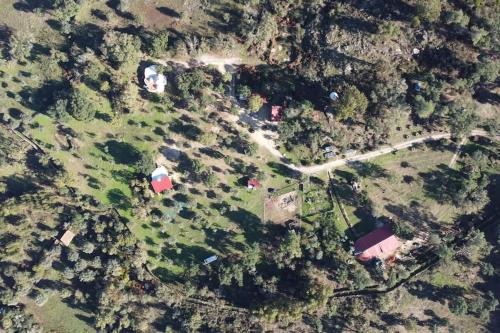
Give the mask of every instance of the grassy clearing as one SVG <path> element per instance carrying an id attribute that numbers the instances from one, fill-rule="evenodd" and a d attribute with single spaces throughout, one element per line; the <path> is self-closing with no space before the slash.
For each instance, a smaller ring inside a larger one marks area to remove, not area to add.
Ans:
<path id="1" fill-rule="evenodd" d="M 336 188 L 340 196 L 351 223 L 359 234 L 365 233 L 374 228 L 375 218 L 384 216 L 405 222 L 414 227 L 424 227 L 433 224 L 450 224 L 459 213 L 459 209 L 448 203 L 441 202 L 436 198 L 435 185 L 431 180 L 431 175 L 438 175 L 447 172 L 448 166 L 454 152 L 449 141 L 424 145 L 414 150 L 402 150 L 392 154 L 388 154 L 367 162 L 334 170 L 335 178 L 338 184 Z M 357 193 L 351 188 L 350 183 L 353 177 L 359 177 L 363 192 Z"/>
<path id="2" fill-rule="evenodd" d="M 44 305 L 40 307 L 30 300 L 25 303 L 29 311 L 34 315 L 37 320 L 48 332 L 69 333 L 87 333 L 96 332 L 89 322 L 90 316 L 80 309 L 74 308 L 63 302 L 61 300 L 58 296 L 52 295 Z"/>

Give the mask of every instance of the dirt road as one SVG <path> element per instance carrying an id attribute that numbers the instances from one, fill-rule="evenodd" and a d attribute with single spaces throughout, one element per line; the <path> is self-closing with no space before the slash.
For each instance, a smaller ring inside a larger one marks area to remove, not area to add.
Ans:
<path id="1" fill-rule="evenodd" d="M 270 122 L 252 116 L 244 109 L 240 107 L 240 115 L 228 117 L 236 126 L 242 128 L 236 123 L 239 120 L 251 126 L 254 131 L 250 134 L 250 138 L 260 146 L 264 148 L 290 168 L 305 174 L 313 174 L 329 170 L 333 168 L 345 165 L 351 162 L 367 160 L 396 151 L 409 148 L 414 144 L 438 140 L 452 137 L 450 133 L 444 133 L 434 134 L 406 141 L 390 146 L 386 146 L 370 152 L 362 154 L 358 154 L 342 159 L 333 160 L 319 165 L 307 166 L 296 166 L 290 163 L 286 163 L 286 158 L 276 147 L 277 134 L 271 131 L 262 130 L 263 125 Z M 222 57 L 213 55 L 203 54 L 194 59 L 194 64 L 209 65 L 214 65 L 223 73 L 227 71 L 233 72 L 234 67 L 232 66 L 242 64 L 242 59 L 235 57 Z M 473 130 L 471 135 L 476 136 L 491 137 L 491 135 L 483 130 Z M 172 59 L 166 60 L 176 62 L 184 66 L 189 67 L 193 62 L 180 61 Z M 459 149 L 449 164 L 453 165 L 458 157 Z M 234 87 L 231 88 L 231 96 L 236 99 L 234 95 Z M 500 142 L 500 135 L 493 138 Z M 232 84 L 234 86 L 235 82 L 234 77 Z"/>

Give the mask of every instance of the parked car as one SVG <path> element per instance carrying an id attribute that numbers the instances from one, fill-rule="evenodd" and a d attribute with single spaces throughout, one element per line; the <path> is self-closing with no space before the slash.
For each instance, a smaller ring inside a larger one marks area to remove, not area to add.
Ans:
<path id="1" fill-rule="evenodd" d="M 328 152 L 324 154 L 324 156 L 326 159 L 330 159 L 335 157 L 337 155 L 333 152 Z"/>
<path id="2" fill-rule="evenodd" d="M 323 146 L 323 151 L 326 153 L 332 152 L 333 150 L 333 146 L 329 145 L 324 147 Z"/>

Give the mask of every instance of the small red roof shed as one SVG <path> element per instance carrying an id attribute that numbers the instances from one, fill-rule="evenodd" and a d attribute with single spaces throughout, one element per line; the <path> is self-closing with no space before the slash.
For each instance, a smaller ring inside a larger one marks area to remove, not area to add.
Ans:
<path id="1" fill-rule="evenodd" d="M 386 225 L 373 231 L 362 237 L 355 242 L 355 254 L 360 261 L 367 261 L 376 258 L 384 259 L 393 255 L 401 245 L 401 244 L 394 234 L 389 226 Z"/>
<path id="2" fill-rule="evenodd" d="M 156 193 L 160 193 L 165 190 L 171 190 L 173 189 L 173 185 L 171 179 L 167 176 L 165 176 L 160 178 L 156 178 L 151 181 L 151 184 L 155 192 Z"/>
<path id="3" fill-rule="evenodd" d="M 260 182 L 256 179 L 249 179 L 247 185 L 248 183 L 248 188 L 251 189 L 259 188 L 261 186 Z"/>
<path id="4" fill-rule="evenodd" d="M 282 106 L 278 106 L 274 105 L 276 106 L 272 106 L 271 111 L 271 121 L 280 121 L 282 120 L 283 112 L 283 108 Z"/>

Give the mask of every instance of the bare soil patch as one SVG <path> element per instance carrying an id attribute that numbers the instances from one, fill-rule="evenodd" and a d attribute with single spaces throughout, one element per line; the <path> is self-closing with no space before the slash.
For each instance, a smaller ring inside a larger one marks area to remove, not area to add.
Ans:
<path id="1" fill-rule="evenodd" d="M 291 220 L 295 220 L 300 212 L 300 204 L 299 195 L 297 191 L 293 190 L 293 191 L 278 195 L 269 197 L 265 202 L 264 217 L 265 221 L 270 221 L 275 223 L 282 224 L 287 222 Z"/>

